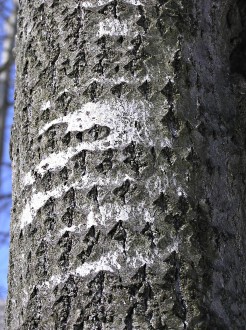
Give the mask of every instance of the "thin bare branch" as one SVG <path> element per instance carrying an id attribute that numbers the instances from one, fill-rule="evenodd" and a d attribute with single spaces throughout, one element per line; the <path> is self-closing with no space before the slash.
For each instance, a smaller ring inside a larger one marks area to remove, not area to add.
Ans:
<path id="1" fill-rule="evenodd" d="M 11 198 L 12 196 L 12 194 L 10 193 L 8 194 L 4 194 L 0 195 L 0 200 L 7 199 Z"/>
<path id="2" fill-rule="evenodd" d="M 4 130 L 8 108 L 9 107 L 8 94 L 11 82 L 11 69 L 13 61 L 14 61 L 13 50 L 15 40 L 16 28 L 16 18 L 17 6 L 15 6 L 12 12 L 9 16 L 5 21 L 4 29 L 6 34 L 6 37 L 3 42 L 3 48 L 1 56 L 0 77 L 0 163 L 2 162 L 4 134 Z"/>

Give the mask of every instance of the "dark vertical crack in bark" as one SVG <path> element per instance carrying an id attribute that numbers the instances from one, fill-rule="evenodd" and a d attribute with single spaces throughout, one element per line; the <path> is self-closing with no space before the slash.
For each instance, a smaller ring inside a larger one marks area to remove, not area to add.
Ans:
<path id="1" fill-rule="evenodd" d="M 246 66 L 245 62 L 246 54 L 246 5 L 245 1 L 241 0 L 237 0 L 232 4 L 230 9 L 227 15 L 227 20 L 228 26 L 231 31 L 231 35 L 230 42 L 232 46 L 232 50 L 230 56 L 230 65 L 232 73 L 236 73 L 242 75 L 246 80 Z"/>

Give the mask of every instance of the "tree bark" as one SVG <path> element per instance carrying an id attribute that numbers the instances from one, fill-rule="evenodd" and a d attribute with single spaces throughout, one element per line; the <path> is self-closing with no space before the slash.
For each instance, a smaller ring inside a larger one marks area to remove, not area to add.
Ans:
<path id="1" fill-rule="evenodd" d="M 238 64 L 243 57 L 245 24 L 244 19 L 245 6 L 242 1 L 162 0 L 91 0 L 87 1 L 63 0 L 32 1 L 22 0 L 20 4 L 17 46 L 17 71 L 15 116 L 12 134 L 13 199 L 9 277 L 9 289 L 6 324 L 8 329 L 125 329 L 245 329 L 245 165 L 245 116 L 244 73 Z"/>

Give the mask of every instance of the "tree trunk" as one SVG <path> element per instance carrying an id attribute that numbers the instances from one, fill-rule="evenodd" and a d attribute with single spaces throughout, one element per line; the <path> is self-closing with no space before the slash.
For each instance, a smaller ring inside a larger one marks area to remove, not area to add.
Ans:
<path id="1" fill-rule="evenodd" d="M 13 183 L 13 200 L 7 317 L 7 329 L 78 329 L 126 329 L 244 329 L 246 312 L 245 297 L 245 158 L 245 82 L 243 63 L 245 48 L 245 6 L 243 1 L 183 0 L 91 0 L 87 1 L 69 0 L 22 0 L 20 4 L 17 45 L 17 71 L 15 116 L 12 135 Z"/>

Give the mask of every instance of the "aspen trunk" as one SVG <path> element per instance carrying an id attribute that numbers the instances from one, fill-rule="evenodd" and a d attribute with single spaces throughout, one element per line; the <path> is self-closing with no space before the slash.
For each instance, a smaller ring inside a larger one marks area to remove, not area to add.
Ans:
<path id="1" fill-rule="evenodd" d="M 245 82 L 243 64 L 244 55 L 245 7 L 243 1 L 161 0 L 68 0 L 22 0 L 20 4 L 17 45 L 17 71 L 15 116 L 12 134 L 13 198 L 9 284 L 6 324 L 8 330 L 25 329 L 55 330 L 60 329 L 114 330 L 175 329 L 244 329 L 245 325 L 245 175 Z"/>

